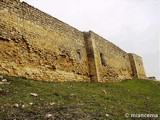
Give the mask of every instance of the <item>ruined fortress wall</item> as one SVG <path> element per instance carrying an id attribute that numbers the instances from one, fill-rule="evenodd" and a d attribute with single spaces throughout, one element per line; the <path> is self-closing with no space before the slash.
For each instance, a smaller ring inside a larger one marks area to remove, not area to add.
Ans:
<path id="1" fill-rule="evenodd" d="M 112 43 L 106 40 L 93 32 L 90 32 L 90 34 L 91 38 L 94 43 L 94 50 L 95 54 L 94 58 L 97 65 L 97 73 L 99 77 L 99 81 L 108 81 L 113 80 L 128 79 L 132 78 L 131 73 L 131 67 L 129 57 L 127 53 Z"/>
<path id="2" fill-rule="evenodd" d="M 72 27 L 54 18 L 23 2 L 19 3 L 18 1 L 12 0 L 7 0 L 5 1 L 1 1 L 0 12 L 0 68 L 0 72 L 4 74 L 23 76 L 30 78 L 41 80 L 60 81 L 70 80 L 83 81 L 83 80 L 88 81 L 91 79 L 89 77 L 88 60 L 84 40 L 83 33 Z"/>
<path id="3" fill-rule="evenodd" d="M 142 59 L 138 56 L 134 54 L 128 54 L 124 51 L 112 43 L 106 40 L 95 33 L 91 31 L 87 32 L 81 32 L 74 28 L 31 6 L 24 2 L 21 3 L 19 0 L 0 0 L 0 66 L 0 74 L 4 74 L 17 76 L 21 76 L 35 79 L 39 80 L 58 81 L 98 81 L 100 82 L 122 80 L 120 79 L 141 78 L 145 76 Z"/>

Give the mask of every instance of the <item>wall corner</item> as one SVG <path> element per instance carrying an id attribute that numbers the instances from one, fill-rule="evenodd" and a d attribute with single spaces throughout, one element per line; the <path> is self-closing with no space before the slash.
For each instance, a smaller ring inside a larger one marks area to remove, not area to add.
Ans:
<path id="1" fill-rule="evenodd" d="M 144 71 L 143 61 L 141 57 L 135 54 L 131 53 L 127 54 L 129 55 L 130 65 L 131 63 L 132 77 L 135 78 L 146 78 L 145 69 Z"/>

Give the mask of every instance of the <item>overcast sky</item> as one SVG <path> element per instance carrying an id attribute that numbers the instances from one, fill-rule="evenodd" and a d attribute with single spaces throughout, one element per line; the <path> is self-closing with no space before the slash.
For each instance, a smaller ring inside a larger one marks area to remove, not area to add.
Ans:
<path id="1" fill-rule="evenodd" d="M 145 69 L 147 76 L 156 76 L 157 79 L 160 79 L 160 21 L 160 0 L 22 0 L 37 8 L 57 18 L 82 31 L 87 31 L 92 30 L 106 39 L 112 42 L 127 52 L 136 54 L 140 55 L 143 59 Z"/>

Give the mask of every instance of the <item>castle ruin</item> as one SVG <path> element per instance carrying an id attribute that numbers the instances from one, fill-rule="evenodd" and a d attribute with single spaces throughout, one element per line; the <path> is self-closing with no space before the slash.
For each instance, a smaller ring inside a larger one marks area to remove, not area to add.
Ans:
<path id="1" fill-rule="evenodd" d="M 86 32 L 82 32 L 55 18 L 31 6 L 24 2 L 20 2 L 19 0 L 0 0 L 0 74 L 4 74 L 14 76 L 21 76 L 38 80 L 55 81 L 96 81 L 100 82 L 113 81 L 118 81 L 123 79 L 142 78 L 146 77 L 143 65 L 142 58 L 135 54 L 129 54 L 124 51 L 112 43 L 106 40 L 92 31 Z"/>

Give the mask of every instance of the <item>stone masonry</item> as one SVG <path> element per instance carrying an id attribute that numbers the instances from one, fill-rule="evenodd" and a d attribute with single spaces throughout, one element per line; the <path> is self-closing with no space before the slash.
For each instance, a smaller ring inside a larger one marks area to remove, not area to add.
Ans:
<path id="1" fill-rule="evenodd" d="M 24 2 L 20 2 L 19 0 L 0 0 L 0 74 L 4 74 L 14 76 L 21 76 L 38 80 L 53 81 L 96 81 L 101 82 L 112 81 L 116 81 L 124 79 L 139 78 L 146 78 L 143 66 L 142 58 L 134 54 L 129 54 L 124 51 L 112 43 L 106 40 L 92 31 L 86 32 L 82 32 L 55 18 L 31 6 Z"/>

